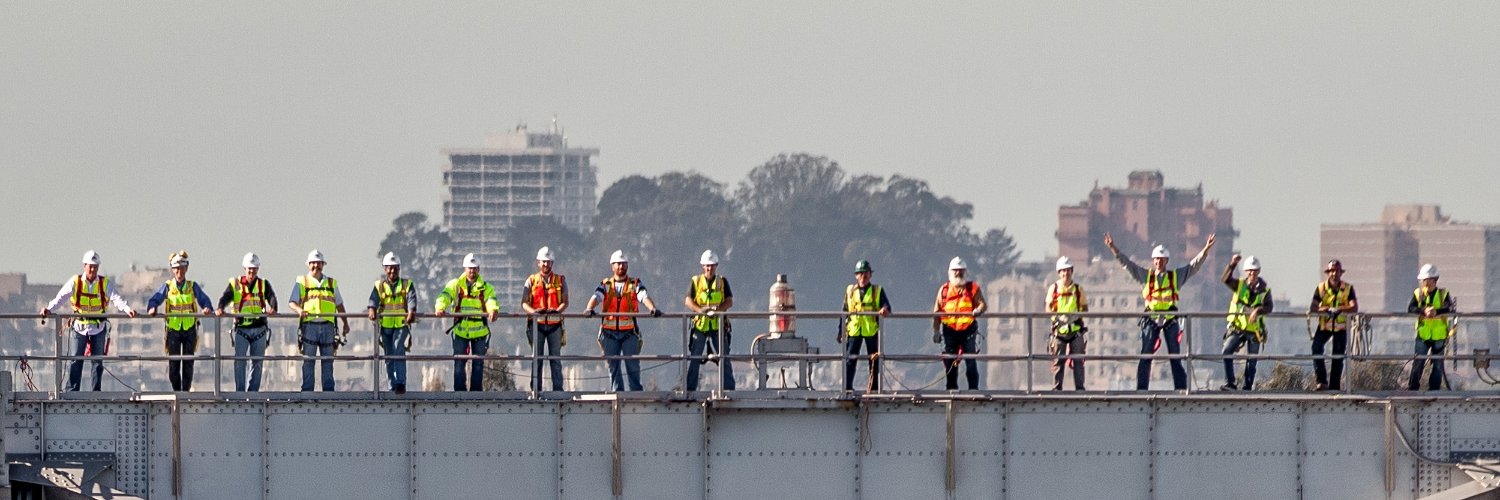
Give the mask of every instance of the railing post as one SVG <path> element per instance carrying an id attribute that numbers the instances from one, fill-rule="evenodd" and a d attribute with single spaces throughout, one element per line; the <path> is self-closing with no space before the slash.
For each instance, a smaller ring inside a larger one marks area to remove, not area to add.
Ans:
<path id="1" fill-rule="evenodd" d="M 381 380 L 383 360 L 385 354 L 381 341 L 381 331 L 378 314 L 377 319 L 371 323 L 372 329 L 372 352 L 371 363 L 372 397 L 378 399 L 380 395 Z M 406 327 L 408 331 L 408 337 L 410 334 L 410 327 L 409 323 Z"/>
<path id="2" fill-rule="evenodd" d="M 54 339 L 55 348 L 54 367 L 54 377 L 55 381 L 54 392 L 60 395 L 63 391 L 63 371 L 66 363 L 60 358 L 63 356 L 65 342 L 63 337 L 66 329 L 64 328 L 65 322 L 61 318 L 54 320 L 54 328 L 55 332 Z"/>
<path id="3" fill-rule="evenodd" d="M 1026 393 L 1031 394 L 1035 392 L 1034 387 L 1034 376 L 1033 372 L 1034 366 L 1033 360 L 1034 356 L 1034 341 L 1033 318 L 1030 314 L 1025 317 L 1025 327 L 1026 371 Z"/>
<path id="4" fill-rule="evenodd" d="M 717 323 L 717 354 L 719 357 L 717 364 L 717 370 L 718 380 L 716 386 L 718 388 L 715 395 L 716 398 L 722 398 L 724 393 L 724 381 L 728 374 L 728 365 L 731 361 L 726 357 L 729 349 L 726 341 L 726 337 L 724 325 L 727 319 L 719 315 Z"/>
<path id="5" fill-rule="evenodd" d="M 223 338 L 222 331 L 222 318 L 214 317 L 215 322 L 214 359 L 213 374 L 214 372 L 214 388 L 213 393 L 216 398 L 221 396 L 222 392 L 222 365 L 222 342 Z M 193 353 L 195 357 L 197 353 Z"/>
<path id="6" fill-rule="evenodd" d="M 1185 393 L 1190 394 L 1193 392 L 1195 385 L 1195 369 L 1192 358 L 1193 332 L 1193 317 L 1186 317 L 1183 331 L 1182 354 L 1186 357 L 1181 361 L 1186 372 L 1186 386 Z"/>
<path id="7" fill-rule="evenodd" d="M 688 358 L 691 354 L 690 348 L 691 326 L 688 317 L 684 316 L 680 322 L 682 334 L 680 336 L 681 340 L 680 347 L 684 362 L 678 364 L 679 372 L 679 386 L 685 393 L 687 385 L 687 372 L 692 360 Z"/>

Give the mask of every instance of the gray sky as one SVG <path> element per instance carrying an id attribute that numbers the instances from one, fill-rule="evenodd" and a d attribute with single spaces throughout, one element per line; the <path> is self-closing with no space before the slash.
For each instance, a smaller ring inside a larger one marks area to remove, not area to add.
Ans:
<path id="1" fill-rule="evenodd" d="M 1122 186 L 1130 169 L 1161 169 L 1172 187 L 1204 184 L 1207 196 L 1235 209 L 1240 249 L 1263 258 L 1272 287 L 1301 301 L 1318 278 L 1318 223 L 1374 221 L 1385 203 L 1439 203 L 1457 219 L 1492 223 L 1500 134 L 1500 2 L 916 2 L 896 6 L 864 2 L 565 2 L 245 2 L 0 2 L 0 235 L 0 271 L 27 271 L 33 281 L 61 282 L 90 247 L 104 254 L 106 274 L 134 263 L 161 266 L 171 250 L 188 249 L 194 258 L 193 278 L 215 282 L 234 274 L 244 251 L 261 253 L 266 275 L 280 283 L 299 273 L 307 250 L 322 248 L 336 278 L 373 278 L 379 270 L 375 248 L 397 214 L 419 209 L 440 220 L 442 148 L 480 145 L 484 135 L 526 122 L 538 129 L 558 114 L 574 145 L 601 148 L 600 189 L 624 175 L 694 169 L 727 183 L 779 152 L 804 151 L 830 156 L 852 172 L 923 177 L 940 193 L 975 204 L 975 228 L 1006 227 L 1030 260 L 1056 253 L 1056 207 L 1081 201 L 1095 182 Z"/>

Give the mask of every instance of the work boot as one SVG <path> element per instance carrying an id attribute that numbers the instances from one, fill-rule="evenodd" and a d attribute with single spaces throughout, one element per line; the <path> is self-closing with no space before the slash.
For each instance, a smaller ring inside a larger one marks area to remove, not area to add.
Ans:
<path id="1" fill-rule="evenodd" d="M 1329 390 L 1327 384 L 1323 383 L 1317 383 L 1315 386 L 1314 391 L 1325 391 Z"/>
<path id="2" fill-rule="evenodd" d="M 400 395 L 405 393 L 406 389 L 405 384 L 394 384 L 393 390 L 394 394 Z"/>
<path id="3" fill-rule="evenodd" d="M 1239 389 L 1235 384 L 1231 383 L 1227 383 L 1219 388 L 1220 391 L 1234 391 Z"/>

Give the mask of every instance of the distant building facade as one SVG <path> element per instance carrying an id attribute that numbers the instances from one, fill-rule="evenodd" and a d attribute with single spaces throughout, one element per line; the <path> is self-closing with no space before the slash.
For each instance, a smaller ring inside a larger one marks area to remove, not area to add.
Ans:
<path id="1" fill-rule="evenodd" d="M 1341 259 L 1347 271 L 1345 278 L 1358 287 L 1363 312 L 1404 312 L 1417 283 L 1416 276 L 1421 265 L 1428 263 L 1436 265 L 1441 273 L 1441 286 L 1449 289 L 1459 303 L 1461 310 L 1473 312 L 1500 310 L 1500 225 L 1455 222 L 1443 214 L 1439 205 L 1391 205 L 1384 208 L 1379 223 L 1325 224 L 1321 226 L 1320 250 L 1321 260 Z"/>
<path id="2" fill-rule="evenodd" d="M 517 217 L 538 216 L 554 217 L 565 226 L 578 231 L 591 229 L 597 205 L 597 168 L 592 161 L 599 153 L 598 148 L 570 148 L 561 130 L 555 123 L 548 132 L 531 132 L 523 125 L 509 132 L 487 136 L 484 147 L 444 149 L 449 161 L 443 172 L 443 183 L 447 191 L 443 205 L 443 223 L 460 253 L 476 253 L 483 263 L 486 279 L 495 285 L 507 304 L 514 304 L 523 280 L 532 270 L 530 253 L 536 249 L 512 249 L 504 239 L 504 231 Z"/>

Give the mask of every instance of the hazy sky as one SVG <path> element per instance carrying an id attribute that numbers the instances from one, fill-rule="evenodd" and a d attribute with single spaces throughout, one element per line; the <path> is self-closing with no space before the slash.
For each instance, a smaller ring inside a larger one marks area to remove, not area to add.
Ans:
<path id="1" fill-rule="evenodd" d="M 1241 251 L 1262 257 L 1272 288 L 1301 302 L 1318 278 L 1318 223 L 1374 221 L 1385 203 L 1439 203 L 1457 219 L 1494 223 L 1500 134 L 1500 2 L 919 2 L 885 5 L 874 2 L 338 2 L 0 2 L 0 271 L 27 271 L 33 281 L 56 282 L 77 271 L 84 250 L 101 251 L 109 274 L 135 263 L 162 266 L 171 250 L 188 249 L 194 258 L 193 278 L 216 282 L 236 273 L 244 251 L 261 253 L 265 275 L 280 283 L 303 271 L 304 255 L 315 246 L 328 254 L 330 275 L 362 281 L 379 273 L 376 246 L 398 213 L 421 209 L 440 221 L 442 148 L 480 145 L 485 134 L 560 117 L 574 146 L 599 147 L 600 190 L 624 175 L 694 169 L 729 184 L 777 153 L 803 151 L 829 156 L 856 173 L 927 178 L 937 192 L 974 204 L 976 229 L 1006 227 L 1029 260 L 1056 254 L 1057 206 L 1080 202 L 1094 184 L 1123 185 L 1129 170 L 1161 169 L 1172 187 L 1204 185 L 1206 196 L 1234 209 Z M 597 268 L 563 273 L 604 274 L 604 255 Z"/>

